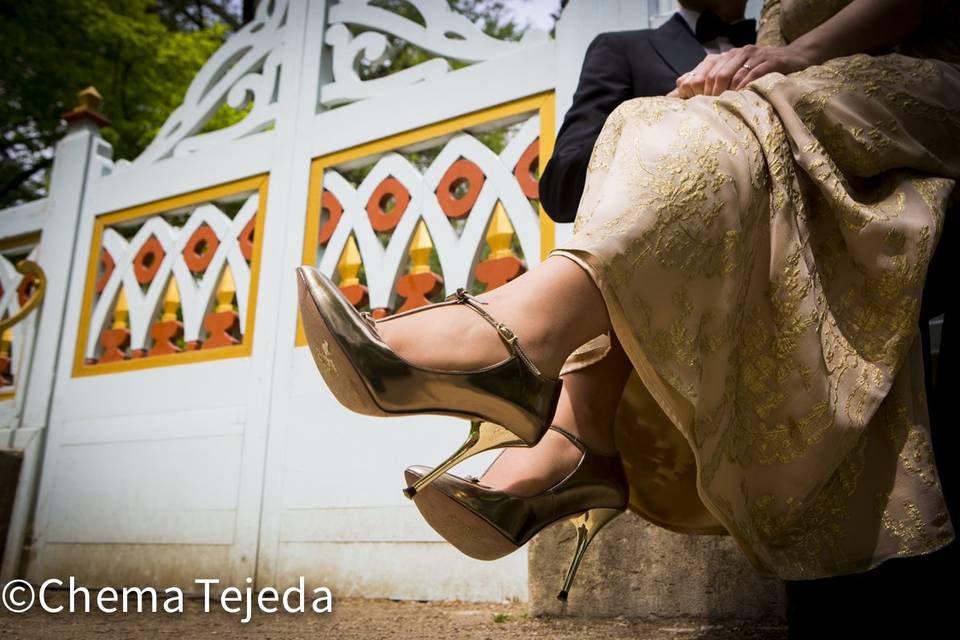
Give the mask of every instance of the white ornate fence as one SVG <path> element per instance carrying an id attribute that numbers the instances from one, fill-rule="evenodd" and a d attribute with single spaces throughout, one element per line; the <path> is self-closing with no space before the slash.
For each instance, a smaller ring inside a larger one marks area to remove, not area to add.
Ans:
<path id="1" fill-rule="evenodd" d="M 16 327 L 10 341 L 11 383 L 0 390 L 0 435 L 27 454 L 3 565 L 3 578 L 75 575 L 83 583 L 186 585 L 200 577 L 219 577 L 224 583 L 287 586 L 301 575 L 342 595 L 483 599 L 526 596 L 526 555 L 521 551 L 491 564 L 468 559 L 440 541 L 401 494 L 404 467 L 438 460 L 462 438 L 462 422 L 437 416 L 371 420 L 343 410 L 321 382 L 298 329 L 294 268 L 305 261 L 334 276 L 354 303 L 381 315 L 436 299 L 457 287 L 495 287 L 539 261 L 561 233 L 537 205 L 536 172 L 551 152 L 558 119 L 569 105 L 585 47 L 598 31 L 645 26 L 663 2 L 572 1 L 553 38 L 533 30 L 517 43 L 490 39 L 441 0 L 408 0 L 422 19 L 410 20 L 365 0 L 262 0 L 255 18 L 211 57 L 150 146 L 134 161 L 114 161 L 92 118 L 80 113 L 57 150 L 50 198 L 0 213 L 0 315 L 20 305 L 12 260 L 31 255 L 49 278 L 42 311 Z M 388 53 L 390 38 L 411 43 L 432 54 L 428 61 L 387 76 L 363 80 L 357 68 Z M 199 133 L 222 104 L 249 109 L 243 120 L 222 130 Z M 476 473 L 489 459 L 488 455 L 467 464 Z"/>

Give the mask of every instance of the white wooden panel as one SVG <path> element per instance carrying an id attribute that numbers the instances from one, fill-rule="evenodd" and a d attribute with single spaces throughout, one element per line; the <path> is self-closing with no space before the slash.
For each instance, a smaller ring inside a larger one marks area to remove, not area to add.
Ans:
<path id="1" fill-rule="evenodd" d="M 63 445 L 87 445 L 154 440 L 168 440 L 186 438 L 206 438 L 219 436 L 242 435 L 245 407 L 208 408 L 185 411 L 166 411 L 158 410 L 127 415 L 103 416 L 91 419 L 70 420 L 64 424 Z"/>
<path id="2" fill-rule="evenodd" d="M 280 531 L 280 542 L 441 542 L 442 538 L 428 526 L 412 503 L 403 506 L 370 508 L 287 509 L 281 518 Z"/>
<path id="3" fill-rule="evenodd" d="M 277 162 L 276 131 L 268 131 L 230 143 L 218 151 L 209 150 L 184 157 L 165 160 L 144 167 L 134 166 L 119 172 L 115 171 L 100 178 L 89 196 L 88 215 L 96 215 L 121 209 L 267 172 Z"/>
<path id="4" fill-rule="evenodd" d="M 0 239 L 13 237 L 41 230 L 47 220 L 49 199 L 43 198 L 20 205 L 0 210 Z"/>
<path id="5" fill-rule="evenodd" d="M 232 544 L 234 540 L 242 443 L 240 436 L 204 437 L 71 445 L 63 447 L 54 475 L 51 508 L 57 515 L 48 528 L 47 541 L 79 543 L 204 544 Z M 130 416 L 131 424 L 138 419 Z"/>

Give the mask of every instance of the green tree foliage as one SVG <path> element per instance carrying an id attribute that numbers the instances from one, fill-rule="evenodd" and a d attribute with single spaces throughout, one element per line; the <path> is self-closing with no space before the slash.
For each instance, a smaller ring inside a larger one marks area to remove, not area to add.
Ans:
<path id="1" fill-rule="evenodd" d="M 231 27 L 212 11 L 202 11 L 202 3 L 193 3 L 190 12 L 177 10 L 175 4 L 145 0 L 0 0 L 0 131 L 0 207 L 17 201 L 32 199 L 44 193 L 46 169 L 52 161 L 52 147 L 66 130 L 59 115 L 76 105 L 76 91 L 94 84 L 105 98 L 102 110 L 113 126 L 102 131 L 105 138 L 113 144 L 115 157 L 134 158 L 150 141 L 171 111 L 178 105 L 190 81 L 208 57 L 222 44 Z"/>

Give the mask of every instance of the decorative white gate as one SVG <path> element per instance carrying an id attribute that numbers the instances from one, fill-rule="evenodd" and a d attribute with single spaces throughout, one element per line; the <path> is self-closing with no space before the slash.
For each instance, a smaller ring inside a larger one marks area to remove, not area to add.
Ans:
<path id="1" fill-rule="evenodd" d="M 489 38 L 442 0 L 407 0 L 408 18 L 373 0 L 262 0 L 256 17 L 210 58 L 152 144 L 134 161 L 112 161 L 91 124 L 71 134 L 90 138 L 76 182 L 79 226 L 55 232 L 74 243 L 66 307 L 57 353 L 43 469 L 26 562 L 28 578 L 75 575 L 84 584 L 192 585 L 193 579 L 211 577 L 239 586 L 252 576 L 261 587 L 293 585 L 301 575 L 341 596 L 489 599 L 526 596 L 526 556 L 524 550 L 491 564 L 466 558 L 436 536 L 401 493 L 405 466 L 437 462 L 463 438 L 463 421 L 428 416 L 375 420 L 347 412 L 330 395 L 306 350 L 297 315 L 295 267 L 307 262 L 334 276 L 352 302 L 378 315 L 426 303 L 463 286 L 476 290 L 498 286 L 539 261 L 555 243 L 557 230 L 538 206 L 536 176 L 552 149 L 557 113 L 567 109 L 588 41 L 599 31 L 646 25 L 651 3 L 571 1 L 554 38 L 533 30 L 517 43 Z M 397 39 L 430 53 L 427 61 L 383 77 L 365 77 L 363 66 L 390 53 Z M 240 123 L 207 132 L 204 124 L 224 103 L 247 111 Z M 31 496 L 17 502 L 22 540 Z M 467 462 L 467 471 L 478 472 L 493 454 Z M 14 575 L 17 563 L 4 559 L 5 576 Z"/>

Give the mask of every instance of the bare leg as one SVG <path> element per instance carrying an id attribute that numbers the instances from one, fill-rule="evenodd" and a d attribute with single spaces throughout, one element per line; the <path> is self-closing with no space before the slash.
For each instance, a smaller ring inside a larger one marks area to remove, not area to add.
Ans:
<path id="1" fill-rule="evenodd" d="M 611 349 L 599 362 L 565 375 L 560 400 L 553 424 L 579 437 L 594 454 L 611 455 L 616 453 L 614 437 L 614 421 L 619 401 L 633 366 L 612 333 Z M 480 480 L 482 484 L 520 496 L 535 495 L 563 479 L 576 465 L 580 458 L 580 452 L 564 435 L 548 430 L 541 441 L 532 448 L 505 449 Z"/>
<path id="2" fill-rule="evenodd" d="M 522 347 L 544 375 L 557 376 L 567 358 L 576 348 L 611 328 L 604 300 L 590 276 L 576 263 L 561 256 L 552 256 L 535 268 L 503 286 L 478 296 L 488 314 L 515 332 Z M 471 370 L 502 361 L 510 352 L 497 331 L 472 310 L 460 305 L 446 305 L 406 316 L 378 321 L 377 328 L 384 340 L 402 357 L 418 365 L 451 370 Z M 564 376 L 563 390 L 553 423 L 582 439 L 594 453 L 614 454 L 613 424 L 616 408 L 632 366 L 612 333 L 611 351 L 598 363 Z M 505 449 L 481 480 L 489 486 L 519 495 L 535 495 L 564 478 L 578 463 L 581 453 L 564 435 L 548 430 L 535 448 Z"/>
<path id="3" fill-rule="evenodd" d="M 518 337 L 520 344 L 544 375 L 556 376 L 569 354 L 584 343 L 609 329 L 609 319 L 602 296 L 590 277 L 578 264 L 561 256 L 551 256 L 538 266 L 505 285 L 476 297 L 486 303 L 485 311 L 511 329 Z M 378 330 L 385 341 L 402 357 L 418 365 L 453 370 L 469 370 L 499 362 L 509 354 L 508 348 L 495 330 L 472 310 L 460 305 L 449 305 L 397 318 L 387 318 L 378 322 Z"/>

